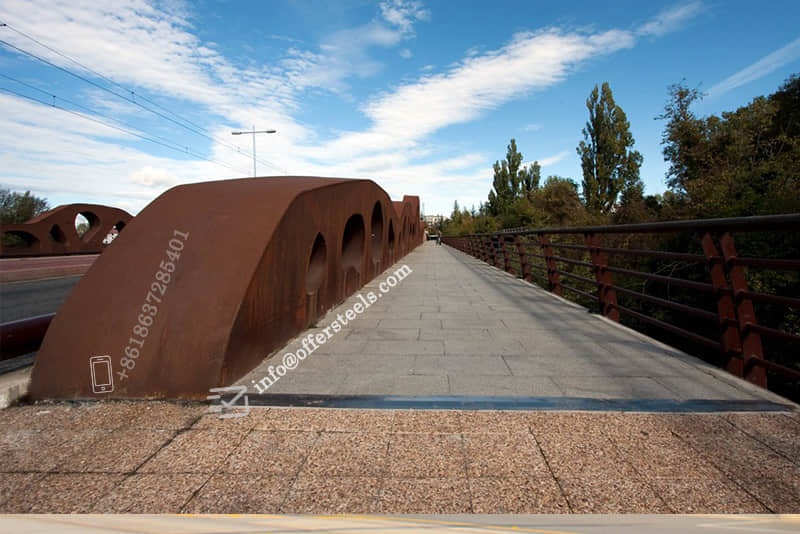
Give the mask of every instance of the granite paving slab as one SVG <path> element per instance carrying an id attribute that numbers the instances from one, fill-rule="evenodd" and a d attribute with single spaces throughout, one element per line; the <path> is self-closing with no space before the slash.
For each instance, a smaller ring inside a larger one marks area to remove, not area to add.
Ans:
<path id="1" fill-rule="evenodd" d="M 245 417 L 221 419 L 201 405 L 141 401 L 82 404 L 62 403 L 12 407 L 0 412 L 0 435 L 0 513 L 302 513 L 325 514 L 354 513 L 389 514 L 418 513 L 800 513 L 800 465 L 796 453 L 800 430 L 796 413 L 666 413 L 493 410 L 404 410 L 252 407 Z M 145 410 L 152 417 L 131 419 L 135 425 L 119 425 L 126 415 Z M 51 416 L 49 429 L 41 426 L 43 416 Z M 24 429 L 27 419 L 38 429 Z"/>

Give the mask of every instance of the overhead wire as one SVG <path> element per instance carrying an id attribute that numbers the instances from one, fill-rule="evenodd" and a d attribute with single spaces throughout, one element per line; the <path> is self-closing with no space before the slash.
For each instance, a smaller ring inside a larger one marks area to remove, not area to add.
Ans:
<path id="1" fill-rule="evenodd" d="M 194 152 L 187 147 L 184 148 L 177 144 L 165 142 L 130 129 L 112 124 L 108 122 L 86 114 L 60 106 L 54 102 L 47 102 L 41 99 L 15 91 L 12 89 L 0 86 L 0 91 L 34 102 L 66 112 L 79 117 L 102 125 L 159 145 L 218 165 L 234 171 L 238 173 L 242 173 L 242 171 L 222 162 L 215 160 Z"/>
<path id="2" fill-rule="evenodd" d="M 155 138 L 167 143 L 180 147 L 181 146 L 170 139 L 148 132 L 142 130 L 142 129 L 119 120 L 105 115 L 95 110 L 73 101 L 59 96 L 41 88 L 13 77 L 7 75 L 0 72 L 0 76 L 6 79 L 41 93 L 53 99 L 53 101 L 58 100 L 82 110 L 95 116 L 99 116 L 116 123 L 126 128 L 130 128 L 137 131 L 143 131 L 147 136 Z M 185 151 L 182 147 L 180 151 Z M 55 106 L 59 109 L 63 108 Z"/>
<path id="3" fill-rule="evenodd" d="M 0 23 L 0 27 L 4 27 L 34 42 L 55 54 L 70 61 L 99 78 L 131 95 L 130 97 L 97 83 L 90 79 L 52 62 L 34 53 L 19 47 L 0 38 L 0 43 L 22 54 L 35 59 L 45 64 L 139 107 L 176 125 L 237 152 L 248 157 L 254 157 L 253 153 L 247 154 L 243 153 L 240 147 L 211 136 L 207 129 L 180 115 L 125 87 L 86 65 L 6 23 Z M 148 107 L 138 101 L 136 97 L 151 104 L 180 119 L 180 121 Z M 284 169 L 270 162 L 258 158 L 254 158 L 259 163 L 288 174 Z"/>

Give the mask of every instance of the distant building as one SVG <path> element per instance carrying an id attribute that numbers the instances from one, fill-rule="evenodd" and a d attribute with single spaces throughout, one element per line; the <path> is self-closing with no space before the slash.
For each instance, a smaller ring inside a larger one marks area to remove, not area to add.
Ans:
<path id="1" fill-rule="evenodd" d="M 444 217 L 441 215 L 424 215 L 423 220 L 428 227 L 433 227 L 439 224 L 443 221 Z"/>

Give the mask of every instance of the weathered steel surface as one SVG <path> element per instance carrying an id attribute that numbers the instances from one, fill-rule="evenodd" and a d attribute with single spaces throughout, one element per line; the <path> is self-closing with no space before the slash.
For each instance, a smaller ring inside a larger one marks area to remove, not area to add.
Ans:
<path id="1" fill-rule="evenodd" d="M 302 177 L 278 177 L 220 181 L 178 186 L 162 194 L 131 221 L 114 246 L 101 255 L 76 287 L 48 329 L 33 370 L 30 394 L 32 398 L 150 397 L 205 398 L 210 388 L 231 384 L 281 346 L 420 243 L 423 238 L 418 197 L 404 197 L 403 203 L 394 202 L 372 181 Z M 94 394 L 90 357 L 110 356 L 94 360 L 97 374 L 106 369 L 109 359 L 113 372 L 113 391 Z"/>
<path id="2" fill-rule="evenodd" d="M 132 219 L 132 215 L 123 210 L 107 206 L 91 204 L 69 204 L 59 206 L 21 224 L 2 225 L 2 233 L 14 235 L 22 239 L 28 245 L 23 247 L 5 248 L 0 243 L 0 257 L 85 253 L 98 253 L 104 250 L 103 240 L 114 227 L 120 230 Z M 75 220 L 78 214 L 84 215 L 89 224 L 89 228 L 81 237 L 76 233 Z"/>
<path id="3" fill-rule="evenodd" d="M 40 346 L 43 338 L 52 319 L 55 314 L 48 314 L 0 324 L 0 360 L 4 360 L 33 352 L 37 350 Z"/>

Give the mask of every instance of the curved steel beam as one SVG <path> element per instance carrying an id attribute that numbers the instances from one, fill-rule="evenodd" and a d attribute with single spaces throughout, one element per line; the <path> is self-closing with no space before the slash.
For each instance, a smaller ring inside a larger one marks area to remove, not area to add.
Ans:
<path id="1" fill-rule="evenodd" d="M 405 197 L 400 215 L 386 193 L 372 181 L 299 177 L 278 177 L 219 181 L 178 186 L 162 194 L 132 220 L 124 232 L 81 279 L 50 326 L 36 359 L 29 393 L 32 398 L 204 398 L 210 388 L 231 384 L 329 310 L 423 241 L 417 197 Z M 402 237 L 389 240 L 389 228 L 399 229 L 404 224 Z M 114 384 L 101 385 L 110 369 Z"/>

